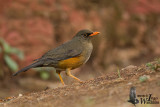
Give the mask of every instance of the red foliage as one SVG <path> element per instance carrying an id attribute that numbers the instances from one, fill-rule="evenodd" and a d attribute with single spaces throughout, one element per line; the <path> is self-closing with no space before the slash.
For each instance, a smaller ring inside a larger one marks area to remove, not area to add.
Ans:
<path id="1" fill-rule="evenodd" d="M 154 13 L 158 13 L 156 14 L 160 13 L 160 1 L 158 0 L 131 0 L 133 1 L 129 0 L 121 0 L 124 2 L 125 6 L 129 12 L 136 14 L 145 14 Z"/>
<path id="2" fill-rule="evenodd" d="M 70 0 L 70 2 L 63 1 L 57 2 L 59 6 L 56 5 L 54 0 L 35 1 L 29 0 L 17 0 L 9 3 L 9 8 L 5 8 L 5 12 L 6 13 L 1 16 L 0 25 L 0 36 L 4 38 L 9 44 L 18 48 L 19 48 L 24 51 L 25 55 L 25 59 L 23 63 L 19 63 L 23 66 L 28 65 L 33 60 L 39 57 L 45 52 L 50 49 L 54 47 L 56 47 L 57 43 L 54 31 L 58 32 L 59 38 L 61 38 L 61 41 L 65 41 L 67 40 L 69 36 L 67 35 L 73 36 L 74 32 L 70 29 L 73 29 L 73 27 L 76 32 L 77 31 L 84 28 L 88 28 L 88 24 L 84 12 L 80 10 L 74 8 Z M 54 16 L 51 20 L 50 17 L 51 14 L 55 14 L 59 15 L 60 13 L 60 16 L 55 16 L 57 17 L 57 21 L 53 23 L 51 21 L 53 20 L 54 22 L 55 18 Z M 99 20 L 97 17 L 93 19 L 94 23 L 99 23 L 100 18 Z M 66 26 L 67 24 L 71 24 L 70 25 L 67 29 Z M 66 20 L 65 22 L 61 23 L 61 20 Z M 62 36 L 62 34 L 64 34 L 67 36 Z M 57 25 L 53 24 L 55 23 L 59 24 Z M 92 17 L 93 15 L 95 13 L 92 13 Z M 55 26 L 59 26 L 58 28 Z"/>
<path id="3" fill-rule="evenodd" d="M 157 23 L 158 17 L 151 14 L 148 24 L 144 20 L 148 18 L 147 15 L 151 13 L 160 13 L 160 0 L 123 0 L 115 2 L 115 1 L 104 0 L 100 1 L 92 1 L 80 0 L 75 2 L 74 0 L 15 0 L 11 2 L 4 2 L 7 0 L 3 0 L 0 5 L 2 14 L 0 14 L 0 36 L 9 42 L 13 46 L 20 48 L 25 54 L 25 59 L 23 63 L 21 62 L 21 66 L 28 65 L 33 60 L 40 57 L 44 53 L 50 49 L 55 47 L 60 44 L 69 40 L 73 37 L 75 33 L 81 29 L 88 29 L 97 30 L 102 32 L 99 40 L 98 38 L 95 43 L 96 45 L 94 49 L 96 50 L 92 58 L 96 58 L 94 62 L 102 66 L 107 66 L 107 70 L 109 64 L 118 65 L 128 64 L 132 59 L 137 58 L 141 55 L 148 52 L 153 49 L 156 52 L 151 52 L 154 53 L 159 54 L 159 49 L 158 40 L 160 39 L 158 35 L 158 29 L 159 25 Z M 133 14 L 142 15 L 146 17 L 139 22 L 131 18 Z M 151 40 L 149 36 L 150 34 L 157 39 L 155 39 L 155 44 Z M 132 46 L 132 50 L 128 50 L 123 47 L 127 47 Z M 120 47 L 123 49 L 115 49 L 115 47 Z M 111 69 L 116 67 L 110 66 Z M 147 31 L 151 29 L 150 33 Z M 6 5 L 1 7 L 2 4 Z M 111 57 L 112 54 L 115 57 Z M 154 27 L 151 26 L 153 23 Z"/>
<path id="4" fill-rule="evenodd" d="M 4 7 L 5 9 L 7 7 L 9 3 L 11 3 L 12 0 L 1 0 L 0 3 L 0 13 L 4 11 Z"/>

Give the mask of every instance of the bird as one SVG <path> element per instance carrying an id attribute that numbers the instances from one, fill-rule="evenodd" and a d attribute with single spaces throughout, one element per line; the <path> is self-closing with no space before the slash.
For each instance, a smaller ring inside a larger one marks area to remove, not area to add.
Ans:
<path id="1" fill-rule="evenodd" d="M 66 42 L 59 46 L 55 48 L 50 50 L 43 55 L 39 58 L 35 60 L 34 61 L 33 63 L 21 69 L 17 72 L 12 75 L 15 76 L 22 72 L 24 72 L 32 68 L 43 67 L 54 67 L 56 70 L 56 72 L 58 75 L 62 84 L 65 85 L 65 84 L 62 78 L 60 73 L 63 71 L 65 71 L 66 75 L 73 78 L 74 79 L 80 82 L 82 82 L 81 80 L 73 75 L 72 75 L 70 71 L 74 69 L 79 67 L 87 62 L 91 55 L 93 49 L 93 45 L 91 40 L 94 36 L 99 34 L 101 32 L 94 32 L 90 30 L 86 29 L 82 29 L 84 30 L 80 30 L 71 40 Z"/>
<path id="2" fill-rule="evenodd" d="M 131 87 L 130 90 L 129 98 L 128 102 L 132 103 L 133 104 L 135 105 L 133 106 L 137 106 L 134 104 L 138 104 L 139 102 L 139 101 L 136 97 L 136 88 L 135 87 Z"/>

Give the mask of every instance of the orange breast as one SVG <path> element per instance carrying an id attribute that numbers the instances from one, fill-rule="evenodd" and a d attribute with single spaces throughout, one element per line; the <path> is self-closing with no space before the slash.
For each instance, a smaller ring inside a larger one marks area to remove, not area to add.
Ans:
<path id="1" fill-rule="evenodd" d="M 83 64 L 83 58 L 80 56 L 76 57 L 70 58 L 69 59 L 63 60 L 58 63 L 58 67 L 62 69 L 70 68 L 73 69 L 78 67 Z"/>

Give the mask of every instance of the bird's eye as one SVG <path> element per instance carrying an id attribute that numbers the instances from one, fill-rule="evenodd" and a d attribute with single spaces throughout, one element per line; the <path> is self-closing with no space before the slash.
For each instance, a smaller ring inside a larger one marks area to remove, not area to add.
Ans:
<path id="1" fill-rule="evenodd" d="M 91 33 L 86 33 L 81 35 L 86 38 L 90 36 L 89 35 L 93 34 Z"/>
<path id="2" fill-rule="evenodd" d="M 87 34 L 83 34 L 83 37 L 88 37 L 88 35 Z"/>
<path id="3" fill-rule="evenodd" d="M 89 35 L 85 34 L 83 35 L 86 37 Z"/>

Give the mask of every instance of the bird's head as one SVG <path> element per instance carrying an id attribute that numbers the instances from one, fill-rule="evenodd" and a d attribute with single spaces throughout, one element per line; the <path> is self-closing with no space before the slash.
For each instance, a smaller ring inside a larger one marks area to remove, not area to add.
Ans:
<path id="1" fill-rule="evenodd" d="M 76 37 L 83 39 L 88 40 L 94 36 L 99 34 L 101 32 L 95 32 L 88 30 L 80 30 L 76 35 L 75 37 L 78 38 Z"/>

